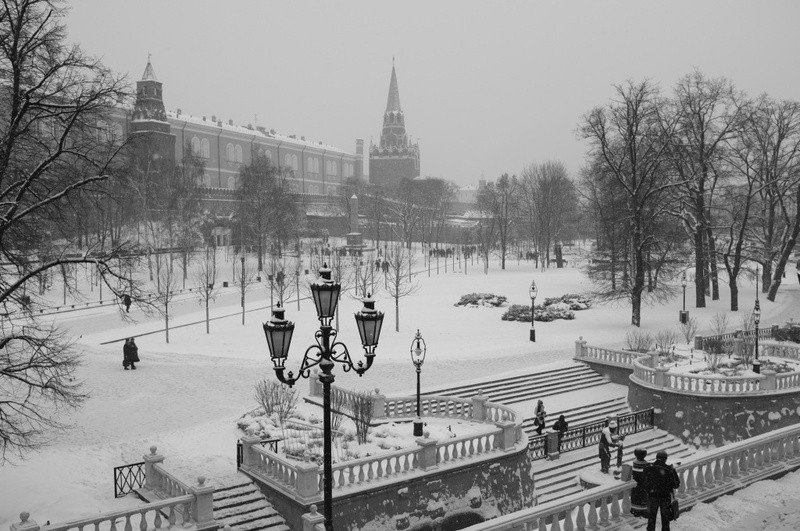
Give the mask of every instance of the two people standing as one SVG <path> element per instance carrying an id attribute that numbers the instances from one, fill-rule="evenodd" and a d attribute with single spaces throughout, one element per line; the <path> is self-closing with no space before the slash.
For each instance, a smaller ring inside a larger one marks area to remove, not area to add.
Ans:
<path id="1" fill-rule="evenodd" d="M 606 426 L 602 431 L 598 447 L 601 466 L 601 472 L 608 474 L 609 472 L 612 453 L 612 448 L 617 448 L 617 466 L 621 466 L 622 456 L 622 440 L 618 432 L 618 425 L 617 421 L 612 419 L 608 421 Z"/>
<path id="2" fill-rule="evenodd" d="M 131 369 L 136 370 L 135 363 L 140 361 L 138 355 L 138 346 L 136 345 L 133 337 L 126 339 L 123 348 L 123 368 L 126 370 Z"/>
<path id="3" fill-rule="evenodd" d="M 655 462 L 646 466 L 642 474 L 643 483 L 648 499 L 648 516 L 647 531 L 655 531 L 657 515 L 660 510 L 661 516 L 661 530 L 666 531 L 670 529 L 669 522 L 677 517 L 673 512 L 672 504 L 674 497 L 674 490 L 680 487 L 680 478 L 674 468 L 666 463 L 668 456 L 666 451 L 662 450 L 657 453 Z"/>

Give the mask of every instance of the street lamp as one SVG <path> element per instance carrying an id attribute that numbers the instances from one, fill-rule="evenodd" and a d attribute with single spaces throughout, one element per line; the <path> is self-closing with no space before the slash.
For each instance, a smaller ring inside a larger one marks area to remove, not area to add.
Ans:
<path id="1" fill-rule="evenodd" d="M 412 342 L 410 350 L 412 362 L 416 368 L 417 382 L 417 394 L 416 411 L 417 417 L 414 422 L 414 426 L 413 435 L 420 438 L 423 434 L 423 423 L 421 419 L 421 409 L 420 386 L 421 368 L 424 362 L 426 351 L 426 344 L 418 329 Z"/>
<path id="2" fill-rule="evenodd" d="M 531 285 L 529 289 L 529 293 L 531 300 L 531 320 L 530 337 L 530 341 L 535 342 L 536 340 L 536 336 L 534 324 L 535 304 L 535 299 L 537 295 L 538 289 L 534 279 L 532 280 Z"/>
<path id="3" fill-rule="evenodd" d="M 684 271 L 681 278 L 681 284 L 683 291 L 683 309 L 679 313 L 679 322 L 682 324 L 686 324 L 688 321 L 688 313 L 686 310 L 686 296 L 687 278 L 686 271 Z"/>
<path id="4" fill-rule="evenodd" d="M 758 347 L 759 333 L 759 328 L 760 316 L 761 316 L 759 300 L 760 299 L 756 298 L 753 312 L 753 316 L 755 328 L 755 359 L 753 365 L 753 372 L 759 374 L 760 374 L 760 362 L 758 359 L 759 351 Z"/>
<path id="5" fill-rule="evenodd" d="M 333 531 L 332 512 L 332 492 L 333 484 L 332 461 L 331 397 L 330 388 L 335 379 L 332 370 L 334 363 L 342 363 L 345 373 L 353 369 L 360 377 L 372 366 L 384 316 L 374 308 L 375 302 L 369 295 L 363 299 L 363 308 L 354 314 L 366 359 L 366 367 L 363 360 L 354 365 L 346 345 L 336 340 L 337 331 L 330 325 L 337 308 L 341 285 L 331 279 L 331 271 L 324 263 L 319 272 L 320 278 L 310 286 L 320 326 L 319 330 L 315 332 L 316 345 L 312 345 L 307 348 L 297 376 L 291 371 L 284 375 L 285 365 L 295 325 L 284 318 L 285 310 L 280 304 L 272 310 L 272 319 L 263 325 L 270 354 L 278 380 L 292 387 L 300 377 L 309 378 L 313 367 L 318 366 L 322 372 L 318 379 L 323 385 L 324 438 L 323 453 L 324 469 L 323 473 L 324 487 L 324 515 L 326 531 Z"/>

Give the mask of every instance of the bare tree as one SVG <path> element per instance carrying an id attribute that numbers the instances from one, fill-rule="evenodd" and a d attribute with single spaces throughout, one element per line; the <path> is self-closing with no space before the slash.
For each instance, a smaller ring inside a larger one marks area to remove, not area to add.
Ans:
<path id="1" fill-rule="evenodd" d="M 257 273 L 256 268 L 248 263 L 244 254 L 241 254 L 238 261 L 234 262 L 237 264 L 234 268 L 235 274 L 239 277 L 234 279 L 240 292 L 240 303 L 242 311 L 242 325 L 245 326 L 245 306 L 246 294 L 256 282 Z"/>
<path id="2" fill-rule="evenodd" d="M 210 248 L 206 245 L 205 255 L 200 262 L 199 267 L 194 276 L 195 283 L 198 289 L 198 294 L 199 302 L 204 305 L 205 309 L 206 333 L 210 334 L 210 327 L 209 308 L 210 302 L 215 300 L 216 294 L 218 290 L 216 283 L 217 272 L 216 255 L 216 245 Z"/>
<path id="3" fill-rule="evenodd" d="M 389 255 L 386 259 L 388 263 L 387 282 L 387 290 L 389 294 L 395 301 L 396 320 L 396 332 L 399 332 L 399 303 L 400 299 L 417 292 L 420 286 L 411 278 L 411 269 L 414 264 L 414 259 L 410 253 L 404 252 L 402 245 L 397 244 L 390 250 Z"/>
<path id="4" fill-rule="evenodd" d="M 156 284 L 155 290 L 158 303 L 163 310 L 165 325 L 165 333 L 166 343 L 169 343 L 169 333 L 170 329 L 169 320 L 169 307 L 174 298 L 177 289 L 178 279 L 172 266 L 172 262 L 171 253 L 155 253 L 153 262 L 155 266 Z"/>
<path id="5" fill-rule="evenodd" d="M 509 240 L 516 219 L 517 219 L 520 201 L 519 197 L 520 185 L 515 175 L 510 177 L 504 173 L 495 183 L 489 183 L 479 191 L 478 200 L 481 210 L 490 214 L 495 222 L 497 238 L 500 246 L 501 269 L 505 269 Z"/>

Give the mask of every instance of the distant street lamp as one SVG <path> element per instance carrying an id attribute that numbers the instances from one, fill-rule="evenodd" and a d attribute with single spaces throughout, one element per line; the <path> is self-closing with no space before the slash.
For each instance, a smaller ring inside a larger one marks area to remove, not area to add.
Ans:
<path id="1" fill-rule="evenodd" d="M 412 342 L 410 351 L 412 362 L 416 368 L 417 384 L 417 394 L 416 411 L 417 417 L 414 422 L 414 426 L 413 435 L 420 438 L 423 434 L 423 423 L 421 419 L 421 407 L 420 388 L 421 368 L 424 362 L 426 351 L 426 344 L 418 329 Z"/>
<path id="2" fill-rule="evenodd" d="M 273 274 L 269 273 L 267 276 L 268 281 L 270 286 L 270 308 L 272 309 L 274 303 L 273 298 Z"/>
<path id="3" fill-rule="evenodd" d="M 272 319 L 263 326 L 277 379 L 291 387 L 300 377 L 309 378 L 313 367 L 318 366 L 322 372 L 319 379 L 323 386 L 323 430 L 324 434 L 323 449 L 324 517 L 326 531 L 333 531 L 332 506 L 333 472 L 332 467 L 331 386 L 335 379 L 332 370 L 335 363 L 343 364 L 345 373 L 353 369 L 360 377 L 373 365 L 384 314 L 374 309 L 375 302 L 369 295 L 362 300 L 364 306 L 355 316 L 360 338 L 365 352 L 366 362 L 353 363 L 346 345 L 336 340 L 337 332 L 331 325 L 339 299 L 341 285 L 331 279 L 331 271 L 325 263 L 319 271 L 320 278 L 310 286 L 320 325 L 320 329 L 315 334 L 316 345 L 311 345 L 306 351 L 296 378 L 291 370 L 284 376 L 285 365 L 295 325 L 284 318 L 285 309 L 280 305 L 272 310 Z"/>
<path id="4" fill-rule="evenodd" d="M 530 341 L 535 342 L 536 340 L 535 325 L 534 327 L 535 317 L 535 299 L 538 293 L 538 289 L 535 280 L 532 280 L 531 285 L 529 289 L 529 293 L 531 300 L 531 320 L 530 337 Z"/>
<path id="5" fill-rule="evenodd" d="M 681 283 L 683 291 L 683 309 L 679 313 L 679 322 L 682 324 L 686 324 L 688 321 L 688 313 L 686 310 L 686 296 L 687 278 L 686 271 L 684 271 L 681 278 Z"/>
<path id="6" fill-rule="evenodd" d="M 758 343 L 759 339 L 759 330 L 760 316 L 761 316 L 759 300 L 760 299 L 756 298 L 753 312 L 753 316 L 755 328 L 755 359 L 753 363 L 753 372 L 759 374 L 760 374 L 760 362 L 758 358 L 759 352 L 759 347 Z"/>

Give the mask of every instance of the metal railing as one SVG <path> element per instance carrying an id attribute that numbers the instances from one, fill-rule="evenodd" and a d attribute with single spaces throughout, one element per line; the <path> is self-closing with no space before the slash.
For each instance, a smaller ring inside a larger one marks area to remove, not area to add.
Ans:
<path id="1" fill-rule="evenodd" d="M 115 467 L 113 471 L 114 477 L 114 492 L 115 498 L 119 498 L 133 491 L 137 488 L 141 488 L 144 484 L 145 476 L 144 462 L 139 462 Z"/>
<path id="2" fill-rule="evenodd" d="M 278 450 L 278 442 L 282 439 L 276 438 L 265 438 L 260 443 L 263 448 L 268 446 L 270 450 L 277 454 Z M 243 449 L 241 441 L 237 439 L 236 452 L 236 466 L 237 470 L 240 468 L 243 461 Z"/>

